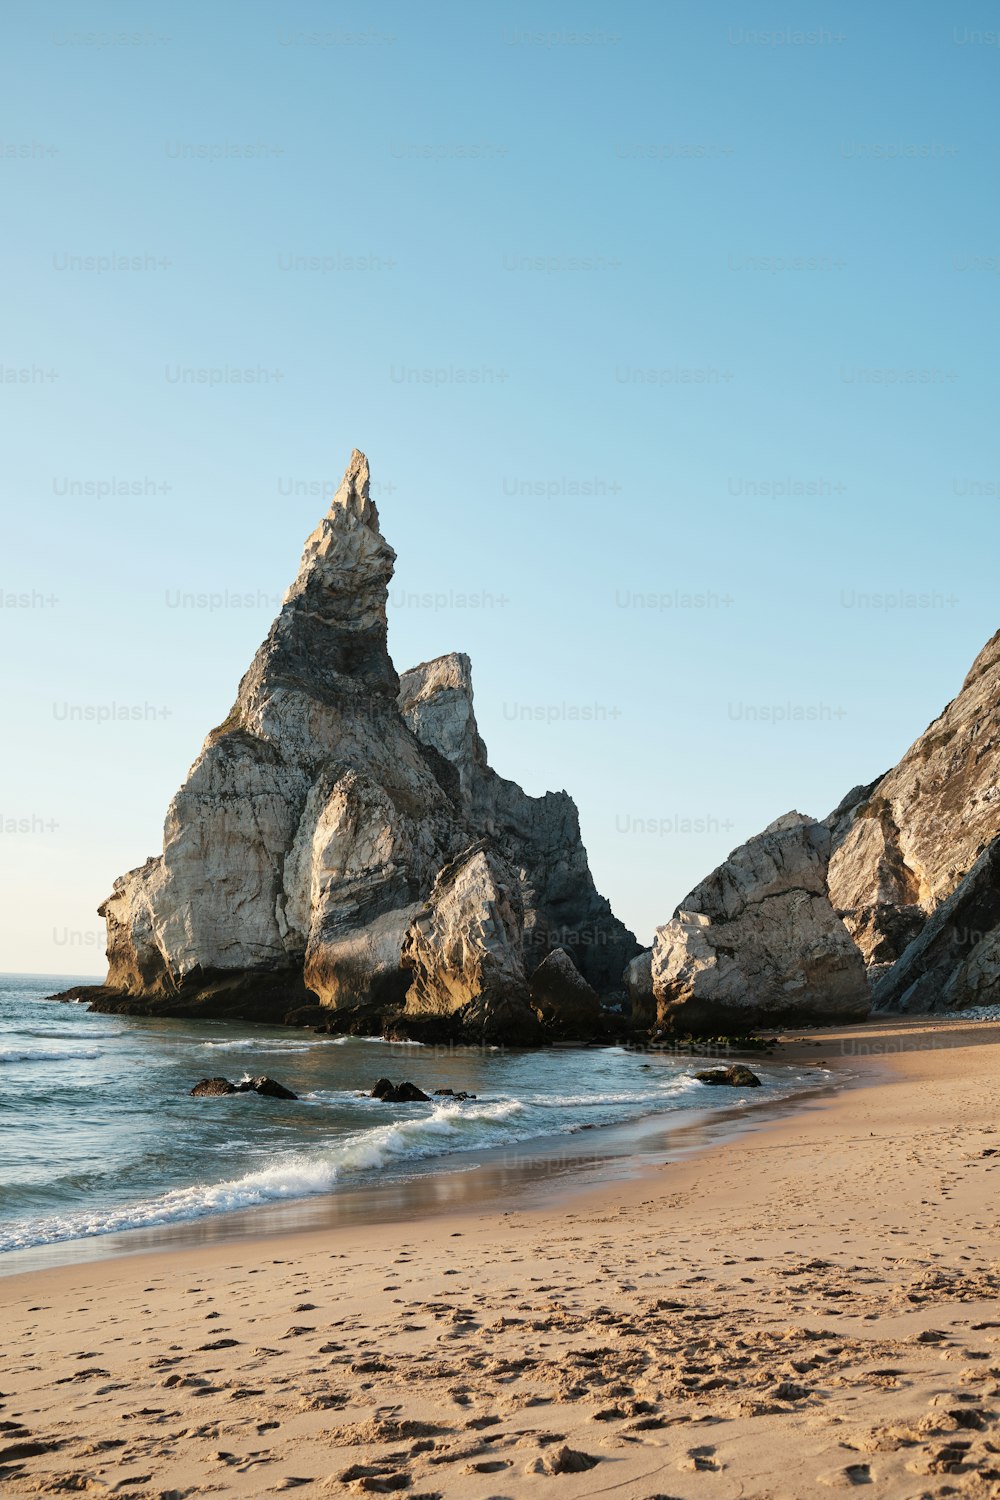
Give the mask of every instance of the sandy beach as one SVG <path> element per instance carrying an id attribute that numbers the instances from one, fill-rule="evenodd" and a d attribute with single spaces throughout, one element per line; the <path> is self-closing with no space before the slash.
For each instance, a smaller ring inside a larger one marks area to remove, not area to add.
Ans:
<path id="1" fill-rule="evenodd" d="M 896 1022 L 787 1040 L 780 1057 L 849 1065 L 856 1082 L 777 1118 L 763 1115 L 736 1137 L 600 1187 L 458 1213 L 174 1249 L 14 1275 L 0 1280 L 0 1493 L 10 1496 L 77 1493 L 153 1497 L 402 1492 L 412 1497 L 593 1496 L 794 1500 L 858 1486 L 888 1497 L 1000 1495 L 1000 1242 L 995 1213 L 995 1173 L 1000 1162 L 1000 1025 Z"/>

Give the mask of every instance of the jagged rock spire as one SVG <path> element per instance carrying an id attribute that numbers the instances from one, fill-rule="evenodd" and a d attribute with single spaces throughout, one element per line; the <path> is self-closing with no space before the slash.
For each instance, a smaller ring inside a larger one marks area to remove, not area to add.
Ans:
<path id="1" fill-rule="evenodd" d="M 227 991 L 258 1007 L 261 988 L 302 998 L 303 982 L 327 1008 L 405 1008 L 414 1021 L 452 1018 L 463 1033 L 526 1040 L 538 1030 L 526 987 L 530 972 L 553 946 L 563 947 L 615 982 L 636 945 L 593 888 L 573 802 L 563 793 L 533 799 L 491 771 L 474 720 L 469 658 L 457 653 L 408 673 L 403 694 L 387 648 L 386 603 L 396 555 L 381 534 L 365 454 L 355 449 L 329 509 L 306 543 L 296 578 L 241 684 L 230 714 L 212 733 L 167 813 L 163 853 L 118 882 L 103 909 L 109 932 L 109 987 L 132 999 L 196 1006 L 222 975 Z M 504 942 L 490 925 L 504 913 Z"/>
<path id="2" fill-rule="evenodd" d="M 399 682 L 388 654 L 386 606 L 396 555 L 380 532 L 377 509 L 369 494 L 369 467 L 365 455 L 355 448 L 329 510 L 306 542 L 297 576 L 285 596 L 281 611 L 240 688 L 240 698 L 260 702 L 262 695 L 287 686 L 322 700 L 372 692 L 395 698 Z"/>

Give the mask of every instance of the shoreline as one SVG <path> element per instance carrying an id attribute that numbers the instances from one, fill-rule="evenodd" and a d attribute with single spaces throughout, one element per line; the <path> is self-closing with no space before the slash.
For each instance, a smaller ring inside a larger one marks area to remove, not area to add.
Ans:
<path id="1" fill-rule="evenodd" d="M 756 1099 L 754 1092 L 726 1101 L 727 1089 L 706 1089 L 704 1109 L 654 1111 L 623 1122 L 595 1125 L 477 1149 L 469 1148 L 415 1159 L 377 1179 L 350 1180 L 331 1190 L 85 1235 L 0 1252 L 0 1281 L 99 1262 L 319 1233 L 348 1226 L 409 1223 L 459 1212 L 501 1211 L 511 1195 L 526 1203 L 566 1201 L 653 1174 L 659 1167 L 722 1148 L 747 1133 L 817 1104 L 824 1098 L 891 1078 L 890 1069 L 878 1066 L 915 1036 L 914 1048 L 932 1046 L 935 1033 L 951 1038 L 961 1031 L 968 1046 L 1000 1039 L 1000 1017 L 991 1039 L 992 1022 L 936 1016 L 874 1018 L 848 1026 L 804 1027 L 779 1035 L 779 1047 L 773 1054 L 731 1049 L 701 1054 L 669 1043 L 619 1044 L 631 1051 L 714 1065 L 738 1060 L 793 1069 L 823 1069 L 833 1076 L 779 1098 Z M 580 1049 L 585 1044 L 563 1043 L 564 1050 Z"/>
<path id="2" fill-rule="evenodd" d="M 534 1204 L 513 1196 L 500 1213 L 478 1206 L 419 1219 L 367 1223 L 112 1258 L 3 1278 L 0 1293 L 6 1336 L 0 1351 L 0 1477 L 12 1497 L 85 1490 L 89 1495 L 262 1497 L 296 1488 L 306 1497 L 397 1490 L 455 1500 L 545 1496 L 730 1500 L 734 1494 L 788 1500 L 869 1484 L 886 1500 L 995 1495 L 1000 1481 L 1000 1234 L 990 1207 L 1000 1161 L 1000 1025 L 932 1020 L 798 1033 L 782 1059 L 840 1059 L 854 1079 L 806 1105 L 644 1172 Z"/>
<path id="3" fill-rule="evenodd" d="M 807 1106 L 815 1099 L 858 1081 L 823 1067 L 834 1076 L 777 1098 L 756 1098 L 757 1092 L 704 1087 L 704 1106 L 651 1112 L 623 1122 L 581 1126 L 574 1130 L 530 1137 L 520 1141 L 417 1158 L 377 1178 L 350 1180 L 331 1190 L 173 1220 L 28 1246 L 0 1253 L 0 1280 L 104 1260 L 174 1252 L 208 1245 L 239 1244 L 282 1236 L 300 1236 L 347 1226 L 404 1223 L 461 1212 L 502 1210 L 512 1196 L 523 1202 L 562 1200 L 654 1171 L 668 1152 L 670 1160 L 682 1160 Z M 767 1065 L 812 1070 L 825 1066 L 804 1054 L 792 1061 L 778 1055 L 766 1057 Z M 694 1054 L 690 1061 L 712 1063 L 722 1060 Z M 669 1047 L 649 1047 L 648 1053 L 673 1052 Z M 762 1057 L 745 1054 L 760 1067 Z"/>

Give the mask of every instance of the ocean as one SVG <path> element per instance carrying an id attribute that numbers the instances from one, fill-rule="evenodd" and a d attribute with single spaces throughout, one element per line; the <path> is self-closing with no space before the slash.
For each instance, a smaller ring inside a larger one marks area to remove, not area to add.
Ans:
<path id="1" fill-rule="evenodd" d="M 205 1219 L 443 1171 L 475 1172 L 478 1165 L 537 1140 L 548 1149 L 585 1129 L 655 1119 L 684 1121 L 787 1098 L 830 1083 L 828 1070 L 789 1068 L 767 1058 L 753 1064 L 764 1086 L 753 1090 L 708 1089 L 692 1076 L 705 1061 L 614 1046 L 533 1051 L 436 1047 L 236 1023 L 94 1015 L 81 1004 L 56 1004 L 45 997 L 85 980 L 77 976 L 0 976 L 0 1272 L 5 1253 Z M 189 1090 L 203 1077 L 222 1075 L 234 1081 L 261 1074 L 271 1075 L 300 1096 L 291 1102 L 250 1094 L 193 1098 Z M 365 1096 L 380 1076 L 411 1080 L 427 1092 L 449 1087 L 478 1097 L 391 1106 Z"/>

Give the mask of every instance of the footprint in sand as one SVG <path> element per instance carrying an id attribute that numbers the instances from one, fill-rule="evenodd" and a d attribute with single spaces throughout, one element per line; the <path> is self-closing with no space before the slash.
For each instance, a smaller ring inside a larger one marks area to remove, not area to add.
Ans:
<path id="1" fill-rule="evenodd" d="M 829 1487 L 851 1488 L 872 1483 L 873 1477 L 869 1465 L 864 1463 L 850 1465 L 823 1473 L 818 1476 L 818 1482 Z"/>
<path id="2" fill-rule="evenodd" d="M 720 1472 L 725 1466 L 714 1457 L 716 1449 L 712 1446 L 704 1445 L 689 1449 L 684 1457 L 678 1462 L 678 1468 L 683 1471 L 696 1472 Z"/>

